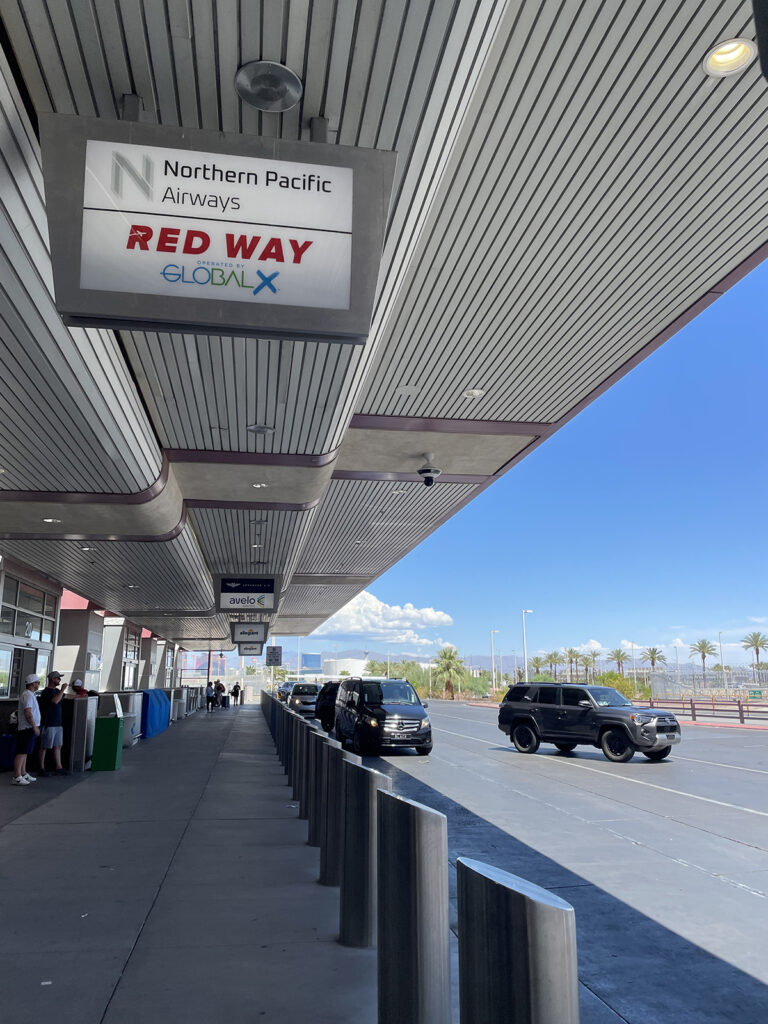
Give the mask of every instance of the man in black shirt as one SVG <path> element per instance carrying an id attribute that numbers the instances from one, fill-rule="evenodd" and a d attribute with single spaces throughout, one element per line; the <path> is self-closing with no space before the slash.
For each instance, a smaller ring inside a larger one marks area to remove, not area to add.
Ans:
<path id="1" fill-rule="evenodd" d="M 60 673 L 53 671 L 48 676 L 46 688 L 40 696 L 39 700 L 41 715 L 41 733 L 39 755 L 39 775 L 46 776 L 51 774 L 45 770 L 45 759 L 47 750 L 52 750 L 54 759 L 55 775 L 66 775 L 70 774 L 63 769 L 61 761 L 61 749 L 63 741 L 62 710 L 61 701 L 64 695 L 64 687 L 58 688 L 61 678 Z"/>

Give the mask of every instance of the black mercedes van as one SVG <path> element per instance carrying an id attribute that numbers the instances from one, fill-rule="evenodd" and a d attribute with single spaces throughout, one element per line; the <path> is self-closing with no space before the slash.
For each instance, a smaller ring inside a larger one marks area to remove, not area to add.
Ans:
<path id="1" fill-rule="evenodd" d="M 337 694 L 335 727 L 337 739 L 344 745 L 350 741 L 355 752 L 361 754 L 380 752 L 395 748 L 414 747 L 419 755 L 428 755 L 432 749 L 431 725 L 429 717 L 412 684 L 404 679 L 363 679 L 356 676 L 343 679 Z"/>

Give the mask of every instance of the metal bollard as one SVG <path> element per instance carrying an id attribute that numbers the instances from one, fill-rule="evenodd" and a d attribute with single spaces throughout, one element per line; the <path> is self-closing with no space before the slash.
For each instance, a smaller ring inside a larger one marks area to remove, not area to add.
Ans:
<path id="1" fill-rule="evenodd" d="M 292 777 L 293 797 L 294 801 L 299 801 L 300 796 L 306 733 L 307 728 L 306 723 L 301 717 L 297 715 L 296 732 L 296 752 L 294 768 L 294 773 Z"/>
<path id="2" fill-rule="evenodd" d="M 323 764 L 323 798 L 324 812 L 321 816 L 320 857 L 320 884 L 331 886 L 340 886 L 342 840 L 344 825 L 344 814 L 345 806 L 343 765 L 346 759 L 357 765 L 362 765 L 362 760 L 360 756 L 343 751 L 339 743 L 327 740 L 325 744 Z"/>
<path id="3" fill-rule="evenodd" d="M 373 947 L 376 943 L 377 913 L 377 790 L 392 790 L 392 780 L 382 773 L 345 761 L 343 767 L 345 782 L 345 817 L 342 850 L 342 866 L 340 882 L 340 929 L 339 940 L 342 945 L 357 947 Z"/>
<path id="4" fill-rule="evenodd" d="M 308 845 L 318 848 L 321 844 L 322 788 L 322 777 L 323 749 L 327 741 L 326 733 L 316 730 L 310 737 L 310 793 L 308 827 Z"/>
<path id="5" fill-rule="evenodd" d="M 519 877 L 477 861 L 459 857 L 457 861 L 460 1010 L 461 1021 L 481 1021 L 488 1024 L 579 1024 L 579 1014 L 575 912 L 570 905 L 552 893 Z"/>
<path id="6" fill-rule="evenodd" d="M 295 786 L 296 773 L 298 753 L 298 745 L 299 727 L 300 721 L 298 716 L 294 713 L 290 712 L 290 758 L 288 772 L 288 782 L 291 787 Z"/>
<path id="7" fill-rule="evenodd" d="M 311 797 L 310 791 L 312 768 L 312 736 L 318 731 L 316 726 L 308 722 L 305 727 L 302 761 L 302 768 L 299 783 L 299 796 L 300 806 L 299 817 L 308 821 L 310 815 Z"/>
<path id="8" fill-rule="evenodd" d="M 378 868 L 378 1024 L 451 1024 L 447 818 L 437 811 L 381 789 L 377 794 L 378 813 L 377 832 Z M 483 1018 L 466 1018 L 479 1021 Z"/>

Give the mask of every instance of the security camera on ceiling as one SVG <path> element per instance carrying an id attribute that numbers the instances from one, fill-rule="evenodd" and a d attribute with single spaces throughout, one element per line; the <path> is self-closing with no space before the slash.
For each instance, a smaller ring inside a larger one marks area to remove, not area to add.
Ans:
<path id="1" fill-rule="evenodd" d="M 424 465 L 416 471 L 422 478 L 425 486 L 430 487 L 434 484 L 435 480 L 441 475 L 442 470 L 433 464 L 434 454 L 425 452 L 424 457 L 426 461 Z"/>

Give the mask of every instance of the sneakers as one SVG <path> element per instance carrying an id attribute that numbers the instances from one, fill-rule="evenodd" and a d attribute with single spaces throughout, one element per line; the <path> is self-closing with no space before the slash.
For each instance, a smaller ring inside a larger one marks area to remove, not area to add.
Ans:
<path id="1" fill-rule="evenodd" d="M 11 779 L 11 785 L 25 786 L 31 784 L 25 776 L 18 776 Z"/>
<path id="2" fill-rule="evenodd" d="M 26 774 L 22 777 L 25 778 L 28 783 L 31 783 L 37 781 L 37 778 L 28 773 L 24 773 Z"/>

